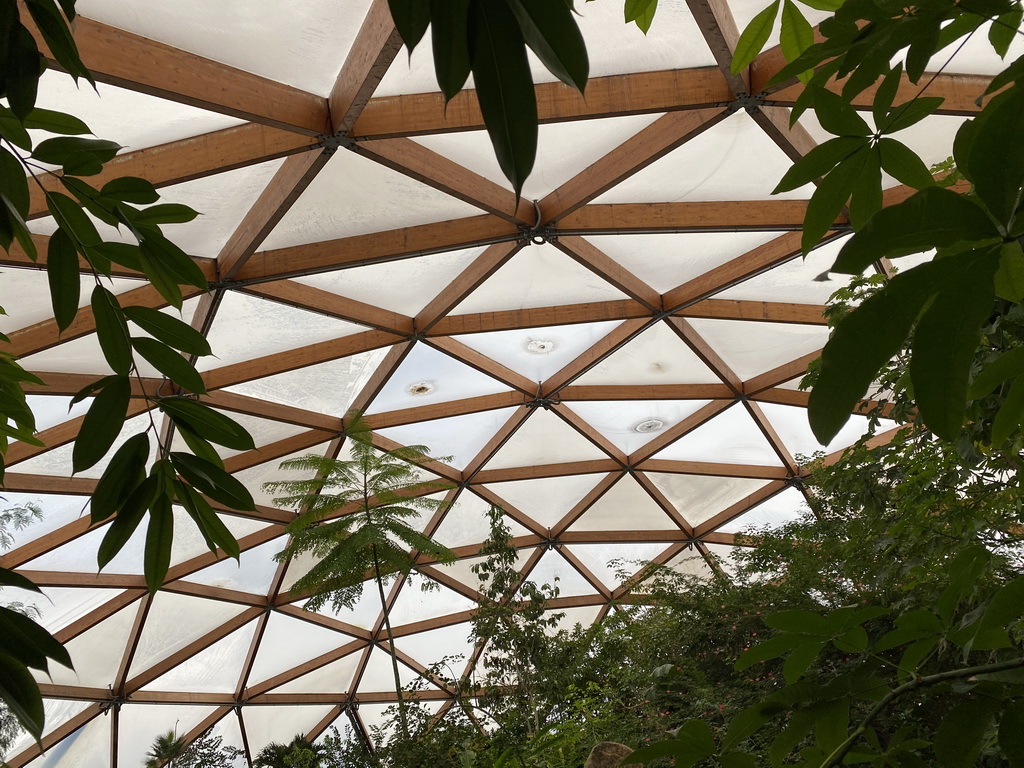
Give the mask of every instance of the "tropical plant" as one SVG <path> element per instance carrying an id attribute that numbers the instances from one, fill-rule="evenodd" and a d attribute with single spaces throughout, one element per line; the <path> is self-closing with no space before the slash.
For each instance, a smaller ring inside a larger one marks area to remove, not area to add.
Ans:
<path id="1" fill-rule="evenodd" d="M 309 742 L 303 735 L 297 733 L 289 744 L 270 743 L 260 751 L 253 761 L 253 768 L 319 768 L 324 752 L 322 748 Z"/>
<path id="2" fill-rule="evenodd" d="M 291 539 L 277 557 L 280 561 L 310 552 L 316 560 L 312 567 L 295 582 L 293 589 L 310 594 L 306 607 L 314 611 L 328 604 L 335 610 L 353 606 L 361 595 L 365 579 L 372 578 L 378 592 L 393 670 L 402 734 L 408 734 L 397 655 L 394 646 L 385 582 L 392 574 L 406 579 L 416 567 L 418 556 L 442 563 L 454 561 L 454 553 L 413 526 L 423 512 L 434 512 L 444 507 L 446 502 L 430 496 L 451 487 L 438 481 L 424 480 L 417 465 L 429 461 L 428 449 L 422 444 L 381 450 L 374 446 L 371 428 L 361 414 L 353 411 L 347 415 L 345 432 L 350 459 L 310 455 L 281 463 L 281 469 L 309 474 L 309 479 L 275 481 L 266 484 L 267 491 L 279 495 L 273 503 L 298 510 L 298 517 L 286 527 Z"/>
<path id="3" fill-rule="evenodd" d="M 236 747 L 223 744 L 223 736 L 214 735 L 212 731 L 208 731 L 193 741 L 181 754 L 175 763 L 176 768 L 234 768 L 238 759 L 244 755 L 244 751 Z"/>
<path id="4" fill-rule="evenodd" d="M 147 753 L 145 768 L 176 768 L 179 764 L 179 759 L 186 750 L 184 738 L 179 736 L 173 730 L 158 735 Z"/>

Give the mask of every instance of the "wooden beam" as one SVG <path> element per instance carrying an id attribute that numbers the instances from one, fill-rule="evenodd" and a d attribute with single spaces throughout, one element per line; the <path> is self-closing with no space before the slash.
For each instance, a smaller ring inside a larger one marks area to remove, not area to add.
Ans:
<path id="1" fill-rule="evenodd" d="M 717 352 L 693 327 L 686 319 L 675 317 L 669 317 L 664 321 L 677 337 L 735 393 L 739 394 L 742 389 L 742 380 L 720 356 Z"/>
<path id="2" fill-rule="evenodd" d="M 421 255 L 462 249 L 484 243 L 505 242 L 518 239 L 521 233 L 516 226 L 495 216 L 484 215 L 361 235 L 256 253 L 238 273 L 237 279 L 242 282 L 257 282 L 385 262 Z"/>
<path id="3" fill-rule="evenodd" d="M 724 399 L 732 398 L 734 394 L 725 384 L 681 384 L 673 385 L 570 385 L 562 389 L 558 395 L 562 401 L 577 401 L 665 400 Z"/>
<path id="4" fill-rule="evenodd" d="M 491 359 L 453 338 L 442 337 L 428 339 L 425 343 L 479 371 L 525 394 L 533 396 L 537 394 L 537 383 L 531 381 L 521 374 Z"/>
<path id="5" fill-rule="evenodd" d="M 628 464 L 633 467 L 651 457 L 733 405 L 734 401 L 730 400 L 713 400 L 689 416 L 683 419 L 636 450 L 628 458 Z"/>
<path id="6" fill-rule="evenodd" d="M 739 31 L 726 0 L 687 0 L 687 5 L 734 96 L 741 96 L 751 93 L 749 69 L 733 75 L 731 66 L 734 52 L 739 38 Z"/>
<path id="7" fill-rule="evenodd" d="M 627 456 L 624 452 L 576 413 L 571 408 L 555 405 L 551 409 L 558 417 L 606 455 L 618 463 L 624 469 L 628 462 Z"/>
<path id="8" fill-rule="evenodd" d="M 666 114 L 621 144 L 617 148 L 565 183 L 540 201 L 541 221 L 546 224 L 554 223 L 685 143 L 725 119 L 730 114 L 727 110 L 707 109 Z"/>
<path id="9" fill-rule="evenodd" d="M 305 91 L 78 15 L 74 25 L 74 37 L 83 62 L 98 81 L 196 107 L 308 135 L 317 135 L 329 129 L 327 100 Z M 30 25 L 44 54 L 49 57 L 49 52 L 37 31 Z M 57 67 L 56 63 L 48 57 L 48 66 Z"/>
<path id="10" fill-rule="evenodd" d="M 648 72 L 591 78 L 588 83 L 585 97 L 574 89 L 558 82 L 536 84 L 536 90 L 539 122 L 548 123 L 707 108 L 726 104 L 733 100 L 733 95 L 717 66 L 699 68 Z M 352 130 L 352 135 L 361 138 L 380 138 L 421 135 L 484 129 L 474 90 L 463 90 L 446 105 L 442 95 L 435 92 L 372 98 Z"/>
<path id="11" fill-rule="evenodd" d="M 201 397 L 202 402 L 217 408 L 238 413 L 243 413 L 267 419 L 313 429 L 337 432 L 342 430 L 342 420 L 338 417 L 298 408 L 224 390 L 217 390 Z"/>
<path id="12" fill-rule="evenodd" d="M 796 475 L 799 471 L 799 467 L 780 436 L 758 403 L 747 400 L 742 403 L 778 457 L 791 474 Z"/>
<path id="13" fill-rule="evenodd" d="M 104 708 L 98 702 L 90 705 L 42 737 L 39 744 L 34 743 L 24 749 L 19 753 L 9 758 L 6 763 L 9 768 L 21 768 L 67 737 L 73 734 L 104 712 Z"/>
<path id="14" fill-rule="evenodd" d="M 636 234 L 725 231 L 792 231 L 802 229 L 808 202 L 800 200 L 764 200 L 760 201 L 709 201 L 650 203 L 588 204 L 563 217 L 558 224 L 559 232 L 582 234 Z M 836 225 L 847 225 L 847 220 L 839 218 Z"/>
<path id="15" fill-rule="evenodd" d="M 650 317 L 652 312 L 646 305 L 632 299 L 623 299 L 566 305 L 517 309 L 466 314 L 448 315 L 438 320 L 427 332 L 427 336 L 449 336 L 558 325 L 566 325 Z"/>
<path id="16" fill-rule="evenodd" d="M 386 385 L 395 372 L 413 349 L 415 342 L 411 341 L 405 341 L 392 346 L 353 399 L 348 411 L 363 413 L 367 410 L 375 398 Z"/>
<path id="17" fill-rule="evenodd" d="M 783 383 L 806 373 L 808 365 L 819 357 L 822 352 L 818 350 L 786 363 L 759 375 L 743 383 L 743 393 L 748 396 L 753 396 L 767 389 L 773 388 Z"/>
<path id="18" fill-rule="evenodd" d="M 704 537 L 712 532 L 786 489 L 787 483 L 781 480 L 777 480 L 769 483 L 718 513 L 695 527 L 695 536 Z"/>
<path id="19" fill-rule="evenodd" d="M 287 280 L 244 286 L 241 291 L 284 304 L 381 330 L 404 335 L 414 334 L 413 319 L 406 316 L 299 282 Z"/>
<path id="20" fill-rule="evenodd" d="M 817 143 L 805 128 L 799 123 L 790 126 L 790 109 L 782 107 L 763 106 L 752 109 L 749 113 L 751 117 L 794 163 L 799 160 L 817 146 Z"/>
<path id="21" fill-rule="evenodd" d="M 554 538 L 561 537 L 572 524 L 588 510 L 624 476 L 617 472 L 609 473 L 595 486 L 568 512 L 554 525 L 550 529 L 550 535 Z"/>
<path id="22" fill-rule="evenodd" d="M 613 459 L 590 460 L 496 469 L 488 469 L 477 472 L 471 479 L 474 484 L 487 484 L 529 479 L 569 476 L 585 474 L 605 473 L 621 470 L 621 465 Z"/>
<path id="23" fill-rule="evenodd" d="M 608 256 L 588 241 L 579 236 L 565 236 L 557 238 L 554 242 L 555 247 L 614 287 L 626 294 L 652 312 L 661 312 L 662 306 L 660 294 L 619 263 Z"/>
<path id="24" fill-rule="evenodd" d="M 718 476 L 735 478 L 764 479 L 770 480 L 788 478 L 786 467 L 722 463 L 671 460 L 659 459 L 648 459 L 638 464 L 637 468 L 647 472 L 655 472 L 709 476 Z"/>
<path id="25" fill-rule="evenodd" d="M 635 472 L 634 477 L 637 482 L 661 510 L 672 520 L 687 539 L 692 538 L 693 534 L 692 527 L 676 507 L 658 487 L 650 477 L 643 472 Z"/>
<path id="26" fill-rule="evenodd" d="M 706 318 L 762 322 L 771 322 L 825 326 L 827 322 L 823 314 L 826 306 L 818 304 L 807 304 L 716 299 L 706 299 L 690 305 L 675 314 L 688 318 Z"/>
<path id="27" fill-rule="evenodd" d="M 472 480 L 480 482 L 477 477 L 481 469 L 516 432 L 532 414 L 534 410 L 523 404 L 517 408 L 471 461 L 466 465 L 463 474 L 466 483 Z"/>
<path id="28" fill-rule="evenodd" d="M 100 174 L 89 177 L 89 184 L 98 188 L 111 179 L 127 176 L 143 177 L 159 188 L 185 182 L 303 152 L 315 147 L 315 141 L 310 137 L 256 123 L 248 123 L 237 126 L 121 154 L 105 164 Z M 39 185 L 30 185 L 30 219 L 48 215 L 44 194 Z M 51 191 L 63 191 L 63 185 L 54 177 L 48 175 L 38 177 L 43 187 Z"/>
<path id="29" fill-rule="evenodd" d="M 375 430 L 444 418 L 507 408 L 511 408 L 524 404 L 525 395 L 518 391 L 506 392 L 479 396 L 384 412 L 366 414 L 364 418 L 370 427 Z"/>

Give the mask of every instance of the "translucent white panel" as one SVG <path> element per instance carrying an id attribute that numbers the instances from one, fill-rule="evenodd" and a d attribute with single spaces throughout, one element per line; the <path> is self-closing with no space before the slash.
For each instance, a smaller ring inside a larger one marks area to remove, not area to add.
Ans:
<path id="1" fill-rule="evenodd" d="M 553 413 L 543 409 L 537 409 L 486 464 L 486 469 L 495 469 L 543 464 L 604 459 L 609 458 L 601 450 Z"/>
<path id="2" fill-rule="evenodd" d="M 423 579 L 419 578 L 412 584 L 405 585 L 390 613 L 391 622 L 393 627 L 414 623 L 436 617 L 474 609 L 474 602 L 446 587 L 430 580 L 427 591 L 422 589 Z"/>
<path id="3" fill-rule="evenodd" d="M 453 577 L 473 590 L 478 590 L 480 585 L 479 579 L 473 571 L 473 567 L 483 562 L 487 558 L 481 557 L 471 557 L 458 560 L 453 564 L 431 566 Z M 515 568 L 521 569 L 529 554 L 529 550 L 517 550 Z"/>
<path id="4" fill-rule="evenodd" d="M 508 386 L 425 344 L 415 344 L 401 364 L 367 410 L 369 414 L 510 391 Z"/>
<path id="5" fill-rule="evenodd" d="M 228 387 L 227 390 L 277 403 L 294 406 L 327 414 L 341 416 L 347 411 L 357 395 L 370 378 L 390 349 L 382 348 L 312 366 L 306 367 Z"/>
<path id="6" fill-rule="evenodd" d="M 394 736 L 396 708 L 394 704 L 360 704 L 357 714 L 372 742 L 378 745 L 388 741 Z"/>
<path id="7" fill-rule="evenodd" d="M 203 371 L 295 348 L 350 335 L 367 329 L 359 325 L 236 292 L 228 292 L 222 300 L 208 338 L 216 357 L 201 358 L 196 368 Z"/>
<path id="8" fill-rule="evenodd" d="M 218 737 L 222 738 L 222 746 L 230 746 L 244 750 L 238 718 L 233 711 L 226 716 L 219 720 L 208 733 L 213 737 Z M 242 761 L 237 761 L 238 766 L 245 763 Z"/>
<path id="9" fill-rule="evenodd" d="M 170 6 L 159 6 L 145 0 L 81 0 L 77 11 L 83 15 L 151 39 L 324 96 L 328 95 L 369 4 L 366 0 L 312 0 L 292 9 L 272 0 L 234 0 L 212 4 L 198 0 L 182 0 Z"/>
<path id="10" fill-rule="evenodd" d="M 525 198 L 539 200 L 562 184 L 578 174 L 662 115 L 648 114 L 642 115 L 540 125 L 536 161 L 533 171 L 524 185 L 522 193 Z M 416 140 L 436 152 L 501 185 L 511 188 L 498 165 L 491 142 L 484 130 L 454 134 L 440 134 L 420 137 Z"/>
<path id="11" fill-rule="evenodd" d="M 624 25 L 621 10 L 615 3 L 595 3 L 579 4 L 577 19 L 584 36 L 590 57 L 590 76 L 595 77 L 626 72 L 639 72 L 714 65 L 715 61 L 684 2 L 680 0 L 666 0 L 659 4 L 656 20 L 646 37 L 635 25 Z M 410 61 L 404 54 L 398 56 L 377 90 L 377 96 L 438 90 L 432 64 L 430 39 L 427 35 L 414 51 Z M 546 82 L 554 79 L 530 52 L 531 69 L 537 82 Z M 679 45 L 680 38 L 687 40 L 687 45 Z"/>
<path id="12" fill-rule="evenodd" d="M 272 689 L 272 693 L 346 693 L 350 691 L 354 674 L 365 651 L 363 647 L 341 658 L 278 687 Z"/>
<path id="13" fill-rule="evenodd" d="M 591 626 L 596 620 L 601 609 L 601 605 L 595 605 L 548 611 L 549 614 L 564 614 L 553 628 L 546 630 L 546 634 L 553 634 L 559 631 L 572 631 L 578 626 L 585 628 Z"/>
<path id="14" fill-rule="evenodd" d="M 214 707 L 205 707 L 182 705 L 169 706 L 151 705 L 135 705 L 127 704 L 121 708 L 119 718 L 118 749 L 119 764 L 127 766 L 141 765 L 145 763 L 148 752 L 157 736 L 173 731 L 180 735 L 187 733 L 213 712 Z"/>
<path id="15" fill-rule="evenodd" d="M 573 260 L 549 243 L 525 248 L 515 255 L 454 309 L 452 314 L 465 314 L 604 301 L 613 301 L 628 298 L 625 294 L 594 273 Z"/>
<path id="16" fill-rule="evenodd" d="M 265 595 L 269 590 L 274 575 L 279 565 L 274 559 L 274 555 L 281 551 L 285 543 L 283 536 L 242 553 L 239 562 L 229 558 L 188 576 L 183 580 L 217 587 Z"/>
<path id="17" fill-rule="evenodd" d="M 830 242 L 814 250 L 805 258 L 794 258 L 775 268 L 716 294 L 714 298 L 720 299 L 801 303 L 806 304 L 824 304 L 834 292 L 846 284 L 851 276 L 828 272 L 846 239 L 845 237 Z"/>
<path id="18" fill-rule="evenodd" d="M 50 749 L 40 758 L 31 764 L 36 768 L 107 768 L 110 764 L 110 721 L 108 717 L 98 716 Z"/>
<path id="19" fill-rule="evenodd" d="M 433 535 L 434 539 L 451 548 L 482 542 L 490 536 L 490 526 L 488 514 L 491 504 L 475 494 L 467 491 L 460 494 L 453 505 L 447 511 L 441 523 Z M 527 533 L 526 529 L 514 520 L 506 516 L 502 520 L 508 526 L 513 537 Z"/>
<path id="20" fill-rule="evenodd" d="M 472 626 L 467 622 L 416 634 L 396 639 L 396 645 L 400 651 L 407 653 L 427 668 L 434 664 L 440 662 L 442 658 L 454 656 L 461 657 L 462 661 L 451 661 L 447 670 L 441 671 L 451 677 L 456 678 L 462 673 L 462 662 L 468 659 L 473 649 L 471 638 Z"/>
<path id="21" fill-rule="evenodd" d="M 31 521 L 25 528 L 18 530 L 8 526 L 7 533 L 14 539 L 14 549 L 47 535 L 74 521 L 88 511 L 88 497 L 9 492 L 5 490 L 3 494 L 5 510 L 16 506 L 35 505 L 42 511 L 42 517 Z"/>
<path id="22" fill-rule="evenodd" d="M 393 668 L 390 655 L 379 648 L 374 648 L 371 653 L 362 676 L 358 685 L 357 691 L 362 693 L 369 692 L 383 692 L 394 694 L 395 686 Z M 399 676 L 403 687 L 418 678 L 418 674 L 399 660 Z"/>
<path id="23" fill-rule="evenodd" d="M 138 602 L 119 611 L 65 644 L 74 666 L 74 672 L 54 663 L 50 669 L 52 682 L 56 684 L 75 685 L 104 688 L 112 684 L 123 657 L 129 635 L 138 611 Z M 38 679 L 47 680 L 45 675 L 40 674 Z"/>
<path id="24" fill-rule="evenodd" d="M 92 402 L 92 397 L 71 406 L 72 397 L 56 396 L 46 396 L 28 395 L 26 400 L 35 417 L 37 432 L 40 432 L 83 415 L 88 409 Z"/>
<path id="25" fill-rule="evenodd" d="M 798 519 L 806 509 L 806 501 L 800 492 L 792 488 L 787 488 L 743 514 L 735 518 L 716 530 L 728 533 L 736 533 L 766 528 L 775 528 Z"/>
<path id="26" fill-rule="evenodd" d="M 321 241 L 479 215 L 479 209 L 387 168 L 354 152 L 337 152 L 315 178 L 264 242 L 262 248 L 268 250 Z"/>
<path id="27" fill-rule="evenodd" d="M 244 610 L 244 606 L 165 592 L 158 592 L 153 598 L 128 677 L 133 677 L 208 633 L 220 625 L 236 616 Z"/>
<path id="28" fill-rule="evenodd" d="M 53 699 L 44 699 L 43 702 L 45 719 L 44 736 L 51 732 L 91 705 L 93 702 Z M 26 731 L 22 731 L 12 743 L 6 754 L 0 756 L 0 760 L 4 757 L 11 758 L 34 743 L 32 738 Z"/>
<path id="29" fill-rule="evenodd" d="M 381 615 L 381 606 L 377 589 L 375 583 L 371 581 L 363 582 L 363 590 L 351 608 L 344 608 L 335 612 L 328 604 L 318 611 L 321 614 L 367 630 L 372 630 Z M 293 576 L 289 571 L 288 577 Z"/>
<path id="30" fill-rule="evenodd" d="M 679 573 L 686 575 L 694 576 L 704 579 L 709 578 L 714 576 L 714 572 L 707 563 L 701 554 L 694 549 L 687 549 L 666 563 L 667 567 Z"/>
<path id="31" fill-rule="evenodd" d="M 619 530 L 647 530 L 678 529 L 675 524 L 631 475 L 624 475 L 579 518 L 570 526 L 569 530 L 589 531 L 598 530 L 614 531 Z"/>
<path id="32" fill-rule="evenodd" d="M 706 545 L 711 555 L 716 558 L 718 563 L 725 571 L 729 576 L 735 576 L 737 569 L 737 564 L 734 558 L 735 553 L 741 548 L 726 545 L 710 543 Z"/>
<path id="33" fill-rule="evenodd" d="M 114 141 L 124 146 L 126 151 L 132 151 L 238 125 L 244 122 L 240 119 L 98 82 L 95 88 L 83 80 L 77 86 L 71 76 L 51 69 L 44 72 L 39 84 L 39 91 L 36 106 L 66 112 L 84 120 L 94 134 L 100 138 Z M 97 0 L 77 4 L 78 11 L 84 14 L 83 5 L 97 5 Z"/>
<path id="34" fill-rule="evenodd" d="M 542 527 L 549 528 L 555 525 L 605 477 L 602 473 L 545 478 L 488 484 L 487 488 L 514 507 L 539 523 Z"/>
<path id="35" fill-rule="evenodd" d="M 155 691 L 186 691 L 234 694 L 256 625 L 256 621 L 252 621 L 172 669 L 145 686 L 142 690 Z"/>
<path id="36" fill-rule="evenodd" d="M 804 376 L 801 376 L 782 383 L 778 385 L 777 384 L 778 388 L 787 389 L 796 391 L 801 390 L 800 384 Z"/>
<path id="37" fill-rule="evenodd" d="M 551 550 L 544 554 L 530 573 L 528 577 L 531 581 L 541 585 L 546 584 L 552 586 L 556 586 L 560 597 L 567 597 L 583 595 L 596 594 L 598 590 L 578 572 L 579 571 L 556 551 Z"/>
<path id="38" fill-rule="evenodd" d="M 747 411 L 741 407 L 731 407 L 655 454 L 653 458 L 686 461 L 713 462 L 775 466 L 781 466 L 781 460 Z"/>
<path id="39" fill-rule="evenodd" d="M 301 473 L 297 471 L 281 469 L 280 464 L 290 459 L 296 458 L 310 454 L 324 455 L 329 443 L 326 442 L 320 445 L 271 461 L 234 473 L 234 476 L 250 490 L 257 505 L 264 505 L 273 506 L 273 494 L 264 490 L 263 484 L 270 481 L 297 479 L 303 479 L 309 477 L 309 473 Z"/>
<path id="40" fill-rule="evenodd" d="M 656 323 L 575 380 L 576 385 L 645 385 L 722 383 L 716 374 L 677 336 L 663 323 Z"/>
<path id="41" fill-rule="evenodd" d="M 651 401 L 573 402 L 563 405 L 574 411 L 623 452 L 631 454 L 658 437 L 662 433 L 691 415 L 710 402 L 705 400 L 675 401 L 667 400 Z M 654 421 L 660 422 L 661 426 L 654 428 Z M 645 425 L 642 431 L 638 431 L 638 425 Z"/>
<path id="42" fill-rule="evenodd" d="M 835 437 L 823 447 L 814 436 L 809 425 L 806 409 L 771 403 L 762 403 L 760 407 L 791 454 L 811 458 L 815 452 L 823 451 L 827 454 L 850 446 L 862 436 L 867 428 L 867 417 L 853 415 Z M 887 425 L 883 425 L 880 432 L 896 424 L 891 422 Z"/>
<path id="43" fill-rule="evenodd" d="M 741 110 L 697 136 L 661 159 L 627 179 L 595 199 L 594 203 L 667 202 L 709 200 L 764 200 L 772 198 L 771 191 L 793 163 L 755 122 Z M 813 192 L 813 186 L 807 186 L 775 196 L 784 199 L 808 199 Z"/>
<path id="44" fill-rule="evenodd" d="M 982 25 L 973 35 L 961 40 L 965 43 L 961 49 L 955 50 L 960 43 L 940 51 L 932 58 L 927 66 L 926 71 L 936 71 L 942 69 L 947 72 L 994 75 L 1001 71 L 1012 61 L 1024 54 L 1024 40 L 1019 33 L 1015 35 L 1004 60 L 1000 59 L 987 40 L 991 23 Z"/>
<path id="45" fill-rule="evenodd" d="M 617 321 L 609 322 L 474 334 L 454 337 L 460 342 L 534 381 L 541 382 L 548 378 L 595 344 L 621 323 Z"/>
<path id="46" fill-rule="evenodd" d="M 274 612 L 268 620 L 248 682 L 250 686 L 275 676 L 304 662 L 317 657 L 332 649 L 349 642 L 351 637 L 312 623 Z"/>
<path id="47" fill-rule="evenodd" d="M 821 326 L 790 325 L 773 323 L 757 323 L 711 319 L 692 319 L 691 323 L 696 331 L 714 348 L 737 375 L 746 380 L 802 356 L 821 349 L 827 340 L 829 333 L 828 328 Z"/>
<path id="48" fill-rule="evenodd" d="M 378 430 L 378 434 L 396 441 L 403 445 L 427 444 L 431 456 L 442 459 L 446 464 L 461 470 L 475 458 L 491 438 L 508 419 L 513 409 L 501 409 L 440 419 Z"/>
<path id="49" fill-rule="evenodd" d="M 46 587 L 42 589 L 45 597 L 41 598 L 37 595 L 32 596 L 28 593 L 21 593 L 27 596 L 18 599 L 29 601 L 39 609 L 41 615 L 38 622 L 52 634 L 58 630 L 69 625 L 107 602 L 117 599 L 124 591 L 116 589 L 62 588 Z M 3 594 L 6 599 L 7 592 L 5 589 Z"/>
<path id="50" fill-rule="evenodd" d="M 567 547 L 607 588 L 613 589 L 619 586 L 623 580 L 636 572 L 668 547 L 669 543 L 633 543 L 631 544 L 596 544 L 572 545 Z"/>
<path id="51" fill-rule="evenodd" d="M 729 233 L 689 233 L 633 235 L 590 235 L 585 238 L 658 291 L 664 293 L 779 236 L 778 232 L 733 232 Z"/>
<path id="52" fill-rule="evenodd" d="M 8 334 L 52 318 L 53 314 L 47 278 L 45 271 L 36 269 L 21 269 L 5 267 L 2 271 L 4 286 L 2 304 L 5 314 L 0 315 L 0 332 Z M 116 294 L 140 287 L 141 281 L 117 278 L 111 279 L 101 278 L 103 285 Z M 96 283 L 92 276 L 83 275 L 80 279 L 80 295 L 78 306 L 82 307 L 89 303 L 92 291 Z M 38 222 L 33 221 L 33 232 Z"/>
<path id="53" fill-rule="evenodd" d="M 291 742 L 295 735 L 307 733 L 330 712 L 332 705 L 323 706 L 248 706 L 243 708 L 242 712 L 250 753 L 254 756 L 268 744 L 272 742 L 285 744 Z"/>
<path id="54" fill-rule="evenodd" d="M 280 440 L 308 431 L 307 427 L 278 421 L 274 421 L 242 413 L 232 412 L 226 414 L 249 432 L 257 449 L 270 445 Z M 217 453 L 224 459 L 247 452 L 241 450 L 237 450 L 216 446 Z M 172 442 L 172 450 L 179 451 L 188 451 L 187 444 L 177 433 Z"/>
<path id="55" fill-rule="evenodd" d="M 409 316 L 414 316 L 449 285 L 486 248 L 480 246 L 472 248 L 436 254 L 432 254 L 307 276 L 295 277 L 296 281 Z"/>
<path id="56" fill-rule="evenodd" d="M 670 474 L 647 472 L 648 476 L 691 525 L 695 526 L 700 524 L 763 487 L 769 481 L 754 479 Z"/>

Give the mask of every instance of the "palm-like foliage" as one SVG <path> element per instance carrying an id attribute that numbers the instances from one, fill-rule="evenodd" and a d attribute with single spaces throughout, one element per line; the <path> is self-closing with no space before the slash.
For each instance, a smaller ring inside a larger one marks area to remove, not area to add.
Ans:
<path id="1" fill-rule="evenodd" d="M 185 751 L 185 745 L 183 737 L 178 737 L 174 731 L 169 731 L 164 734 L 158 735 L 146 756 L 145 768 L 173 768 L 174 762 Z"/>
<path id="2" fill-rule="evenodd" d="M 371 430 L 359 413 L 350 413 L 347 434 L 352 459 L 335 459 L 314 455 L 283 462 L 281 468 L 310 474 L 311 479 L 268 482 L 264 488 L 277 495 L 275 504 L 296 509 L 300 513 L 288 527 L 290 542 L 277 557 L 281 560 L 310 552 L 317 560 L 313 567 L 294 584 L 294 588 L 311 594 L 306 607 L 316 610 L 329 603 L 335 610 L 352 606 L 362 593 L 364 581 L 373 577 L 380 599 L 393 669 L 401 724 L 406 729 L 400 679 L 384 585 L 385 579 L 393 573 L 405 578 L 415 567 L 414 551 L 440 562 L 452 562 L 455 554 L 410 524 L 424 512 L 435 512 L 446 502 L 426 496 L 451 487 L 435 481 L 423 481 L 416 465 L 429 460 L 426 446 L 409 446 L 383 451 L 373 447 Z"/>

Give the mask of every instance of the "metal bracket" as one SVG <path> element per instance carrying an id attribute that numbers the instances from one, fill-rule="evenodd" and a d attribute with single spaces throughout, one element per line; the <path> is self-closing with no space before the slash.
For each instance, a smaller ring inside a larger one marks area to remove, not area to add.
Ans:
<path id="1" fill-rule="evenodd" d="M 129 697 L 125 695 L 120 696 L 114 696 L 108 701 L 101 702 L 99 705 L 99 711 L 104 714 L 108 714 L 112 710 L 119 713 L 120 708 L 129 701 Z"/>
<path id="2" fill-rule="evenodd" d="M 318 144 L 327 155 L 333 155 L 339 148 L 350 149 L 355 147 L 357 141 L 345 134 L 339 134 L 335 135 L 327 134 L 318 134 L 316 137 Z"/>
<path id="3" fill-rule="evenodd" d="M 727 111 L 731 113 L 741 110 L 745 110 L 749 112 L 757 108 L 765 105 L 765 94 L 757 94 L 753 95 L 747 94 L 740 94 L 736 99 L 728 104 Z"/>
<path id="4" fill-rule="evenodd" d="M 554 550 L 561 543 L 555 538 L 546 538 L 541 540 L 540 546 L 549 551 Z"/>
<path id="5" fill-rule="evenodd" d="M 561 404 L 560 398 L 551 398 L 538 396 L 532 400 L 524 403 L 526 407 L 531 409 L 542 408 L 546 410 L 551 410 L 553 406 Z"/>
<path id="6" fill-rule="evenodd" d="M 534 199 L 533 203 L 535 215 L 535 224 L 531 226 L 520 226 L 521 233 L 518 242 L 528 245 L 539 245 L 557 240 L 557 231 L 553 225 L 540 226 L 541 216 L 539 202 Z"/>

